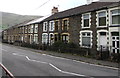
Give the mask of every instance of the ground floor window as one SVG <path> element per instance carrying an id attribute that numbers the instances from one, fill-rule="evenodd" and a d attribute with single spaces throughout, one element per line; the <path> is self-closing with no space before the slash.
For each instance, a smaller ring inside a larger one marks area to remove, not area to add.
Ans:
<path id="1" fill-rule="evenodd" d="M 47 33 L 43 33 L 42 36 L 42 44 L 47 44 L 48 42 L 48 34 Z"/>
<path id="2" fill-rule="evenodd" d="M 69 41 L 69 35 L 67 34 L 63 34 L 62 37 L 62 42 L 68 43 Z"/>
<path id="3" fill-rule="evenodd" d="M 55 42 L 59 40 L 58 37 L 59 39 L 58 34 L 55 34 L 54 36 L 54 40 Z"/>
<path id="4" fill-rule="evenodd" d="M 49 43 L 51 46 L 54 42 L 54 35 L 55 34 L 51 33 L 49 35 Z"/>
<path id="5" fill-rule="evenodd" d="M 92 46 L 92 31 L 81 31 L 80 34 L 80 45 L 83 47 L 91 48 Z"/>
<path id="6" fill-rule="evenodd" d="M 34 34 L 34 43 L 37 44 L 38 44 L 38 34 Z"/>

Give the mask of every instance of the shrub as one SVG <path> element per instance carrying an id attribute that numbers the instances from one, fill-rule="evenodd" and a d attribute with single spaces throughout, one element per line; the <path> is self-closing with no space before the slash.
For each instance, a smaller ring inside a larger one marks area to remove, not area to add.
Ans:
<path id="1" fill-rule="evenodd" d="M 77 45 L 71 42 L 72 43 L 66 43 L 59 41 L 57 43 L 56 41 L 53 45 L 49 46 L 48 50 L 59 52 L 64 53 L 69 53 L 73 54 L 86 55 L 87 51 L 87 50 L 83 48 L 83 49 L 78 47 Z"/>

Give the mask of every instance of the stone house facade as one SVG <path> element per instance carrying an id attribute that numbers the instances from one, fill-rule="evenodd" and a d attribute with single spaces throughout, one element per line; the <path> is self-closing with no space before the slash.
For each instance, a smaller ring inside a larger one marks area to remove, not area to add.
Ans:
<path id="1" fill-rule="evenodd" d="M 40 45 L 46 44 L 47 45 L 51 45 L 55 42 L 60 40 L 66 43 L 72 42 L 79 46 L 83 48 L 90 48 L 93 53 L 101 50 L 102 48 L 102 51 L 109 51 L 112 53 L 120 53 L 120 20 L 119 22 L 120 16 L 120 10 L 119 5 L 120 7 L 120 2 L 93 2 L 93 3 L 86 5 L 80 6 L 70 9 L 60 12 L 58 12 L 57 8 L 55 8 L 57 13 L 53 13 L 52 15 L 42 18 L 38 19 L 37 21 L 35 20 L 29 22 L 18 26 L 14 26 L 13 28 L 7 29 L 3 31 L 3 39 L 9 41 L 13 40 L 13 43 L 15 40 L 19 40 L 28 43 L 32 44 L 33 42 Z M 22 33 L 18 33 L 19 30 Z"/>

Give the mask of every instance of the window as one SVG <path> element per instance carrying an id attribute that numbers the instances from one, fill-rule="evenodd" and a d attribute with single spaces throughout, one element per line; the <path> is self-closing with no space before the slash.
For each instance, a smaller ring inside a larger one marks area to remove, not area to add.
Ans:
<path id="1" fill-rule="evenodd" d="M 82 32 L 81 35 L 82 35 L 81 38 L 81 45 L 84 47 L 91 47 L 91 38 L 92 40 L 91 36 L 91 32 Z"/>
<path id="2" fill-rule="evenodd" d="M 47 44 L 48 42 L 48 34 L 47 33 L 43 33 L 42 36 L 42 44 Z"/>
<path id="3" fill-rule="evenodd" d="M 55 34 L 51 33 L 49 35 L 49 43 L 51 46 L 54 42 L 54 35 Z"/>
<path id="4" fill-rule="evenodd" d="M 27 33 L 27 25 L 25 28 L 25 33 Z"/>
<path id="5" fill-rule="evenodd" d="M 120 21 L 120 9 L 114 9 L 116 10 L 111 10 L 111 24 L 114 25 L 119 25 L 120 23 L 119 19 Z"/>
<path id="6" fill-rule="evenodd" d="M 50 21 L 49 26 L 49 31 L 54 31 L 54 21 Z"/>
<path id="7" fill-rule="evenodd" d="M 98 15 L 98 26 L 106 26 L 106 11 L 102 11 L 104 12 L 99 12 Z"/>
<path id="8" fill-rule="evenodd" d="M 83 17 L 83 28 L 89 28 L 90 26 L 90 14 L 85 14 L 81 17 Z"/>
<path id="9" fill-rule="evenodd" d="M 34 26 L 32 24 L 30 28 L 30 33 L 33 33 L 33 30 Z"/>
<path id="10" fill-rule="evenodd" d="M 35 33 L 38 33 L 38 24 L 35 24 Z"/>
<path id="11" fill-rule="evenodd" d="M 43 25 L 43 31 L 47 31 L 47 22 L 44 22 Z"/>
<path id="12" fill-rule="evenodd" d="M 55 21 L 55 31 L 58 31 L 59 21 Z"/>
<path id="13" fill-rule="evenodd" d="M 67 34 L 63 34 L 65 35 L 62 35 L 62 42 L 68 43 L 69 41 L 69 36 Z"/>
<path id="14" fill-rule="evenodd" d="M 58 34 L 55 34 L 54 39 L 56 41 L 58 41 Z"/>
<path id="15" fill-rule="evenodd" d="M 38 34 L 34 34 L 34 41 L 37 45 L 38 41 Z"/>
<path id="16" fill-rule="evenodd" d="M 63 20 L 63 25 L 62 29 L 65 31 L 69 30 L 68 29 L 68 20 Z"/>

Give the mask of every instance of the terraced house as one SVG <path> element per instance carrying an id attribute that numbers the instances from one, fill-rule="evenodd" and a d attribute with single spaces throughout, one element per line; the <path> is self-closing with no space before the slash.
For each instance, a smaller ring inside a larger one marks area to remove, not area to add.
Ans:
<path id="1" fill-rule="evenodd" d="M 90 48 L 92 53 L 96 53 L 98 51 L 108 51 L 111 53 L 120 53 L 120 20 L 119 22 L 120 16 L 120 2 L 93 2 L 93 3 L 81 6 L 80 6 L 70 9 L 60 12 L 58 12 L 58 8 L 56 7 L 54 7 L 52 11 L 52 15 L 45 18 L 41 20 L 33 21 L 31 23 L 29 22 L 26 24 L 21 25 L 23 26 L 15 27 L 14 29 L 19 30 L 24 33 L 20 34 L 16 34 L 10 33 L 8 32 L 14 30 L 11 28 L 3 31 L 3 39 L 8 41 L 8 42 L 12 40 L 10 37 L 10 35 L 14 36 L 14 38 L 13 40 L 18 40 L 26 42 L 31 44 L 31 43 L 35 42 L 37 44 L 42 45 L 46 44 L 47 45 L 51 45 L 55 42 L 60 40 L 66 43 L 72 42 L 78 45 L 83 48 Z M 17 39 L 16 36 L 19 36 Z"/>

